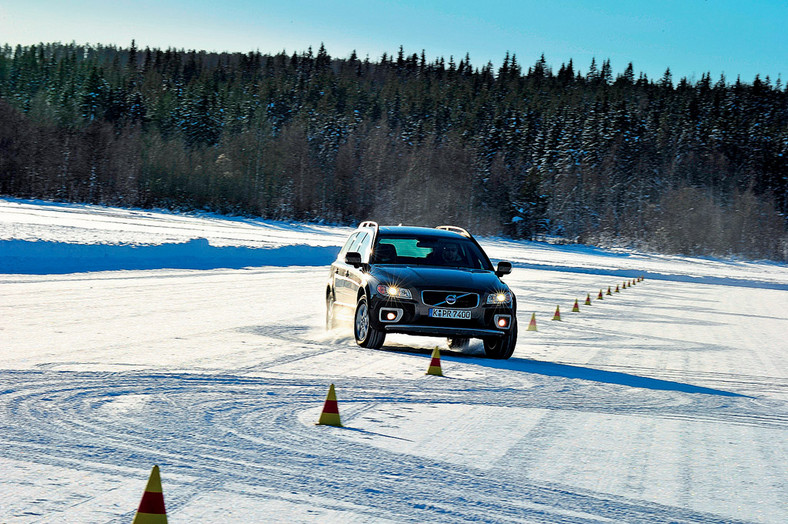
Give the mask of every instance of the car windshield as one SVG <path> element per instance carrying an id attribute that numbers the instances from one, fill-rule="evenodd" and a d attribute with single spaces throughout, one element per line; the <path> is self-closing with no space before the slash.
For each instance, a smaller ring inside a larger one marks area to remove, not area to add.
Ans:
<path id="1" fill-rule="evenodd" d="M 475 243 L 463 237 L 449 238 L 438 236 L 381 236 L 376 243 L 369 263 L 376 264 L 392 264 L 426 266 L 453 267 L 476 269 L 493 270 L 489 260 Z"/>

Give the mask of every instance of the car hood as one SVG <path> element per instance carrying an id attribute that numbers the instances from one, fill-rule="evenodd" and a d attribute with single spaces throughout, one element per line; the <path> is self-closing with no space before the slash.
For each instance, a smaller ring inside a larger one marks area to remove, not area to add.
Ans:
<path id="1" fill-rule="evenodd" d="M 508 288 L 492 271 L 474 269 L 432 267 L 420 267 L 391 265 L 389 266 L 372 266 L 371 275 L 379 280 L 397 284 L 402 287 L 412 287 L 420 289 L 456 289 L 484 291 Z"/>

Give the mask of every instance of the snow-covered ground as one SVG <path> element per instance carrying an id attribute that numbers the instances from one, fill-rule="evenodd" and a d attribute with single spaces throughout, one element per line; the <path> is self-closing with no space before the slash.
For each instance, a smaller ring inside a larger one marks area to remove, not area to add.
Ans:
<path id="1" fill-rule="evenodd" d="M 478 343 L 464 353 L 448 352 L 440 339 L 391 336 L 381 351 L 356 348 L 348 329 L 323 332 L 325 269 L 350 231 L 345 228 L 0 199 L 0 522 L 130 522 L 153 464 L 160 466 L 169 522 L 788 522 L 788 267 L 779 264 L 696 259 L 487 239 L 481 241 L 492 258 L 513 260 L 516 270 L 506 278 L 518 296 L 520 325 L 524 328 L 534 312 L 539 331 L 521 331 L 515 355 L 507 362 L 484 359 Z M 330 383 L 335 384 L 343 428 L 316 425 Z M 444 377 L 425 375 L 432 347 L 441 345 Z M 642 275 L 646 280 L 598 301 L 595 295 Z M 563 321 L 550 320 L 559 304 Z M 571 313 L 573 300 L 580 299 L 580 313 Z"/>

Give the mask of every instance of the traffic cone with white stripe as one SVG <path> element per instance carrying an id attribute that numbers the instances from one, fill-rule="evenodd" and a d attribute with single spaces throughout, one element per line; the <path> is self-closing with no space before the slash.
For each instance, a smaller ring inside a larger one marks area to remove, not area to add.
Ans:
<path id="1" fill-rule="evenodd" d="M 538 331 L 535 317 L 535 313 L 532 313 L 532 316 L 528 326 L 527 331 Z"/>
<path id="2" fill-rule="evenodd" d="M 432 352 L 431 359 L 428 369 L 426 373 L 428 375 L 443 376 L 440 359 L 440 354 L 439 349 L 436 345 Z"/>
<path id="3" fill-rule="evenodd" d="M 317 425 L 327 425 L 339 427 L 343 427 L 340 418 L 334 384 L 331 384 L 325 401 L 324 406 Z"/>
<path id="4" fill-rule="evenodd" d="M 576 299 L 573 306 L 572 311 L 573 312 L 578 312 L 580 311 L 578 303 L 578 300 Z"/>
<path id="5" fill-rule="evenodd" d="M 133 520 L 132 524 L 167 524 L 167 520 L 159 470 L 158 466 L 154 465 L 137 511 Z"/>

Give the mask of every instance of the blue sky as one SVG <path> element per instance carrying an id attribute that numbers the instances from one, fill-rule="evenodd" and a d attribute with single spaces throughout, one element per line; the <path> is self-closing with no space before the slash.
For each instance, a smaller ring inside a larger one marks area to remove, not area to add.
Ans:
<path id="1" fill-rule="evenodd" d="M 707 71 L 715 82 L 723 72 L 730 83 L 739 75 L 749 84 L 757 74 L 788 80 L 788 0 L 671 0 L 523 1 L 407 0 L 400 1 L 354 0 L 339 2 L 303 0 L 214 0 L 104 1 L 7 0 L 0 4 L 0 43 L 24 45 L 52 41 L 128 45 L 135 38 L 139 47 L 168 47 L 214 51 L 301 52 L 324 43 L 331 57 L 347 58 L 354 49 L 360 57 L 377 61 L 383 52 L 396 53 L 401 44 L 407 54 L 425 52 L 429 60 L 453 55 L 458 62 L 467 52 L 476 68 L 492 61 L 497 68 L 508 50 L 526 69 L 543 54 L 555 71 L 572 58 L 576 70 L 587 71 L 593 57 L 599 63 L 609 58 L 615 74 L 621 73 L 631 61 L 635 70 L 656 79 L 670 66 L 675 81 L 684 76 L 694 81 Z"/>

